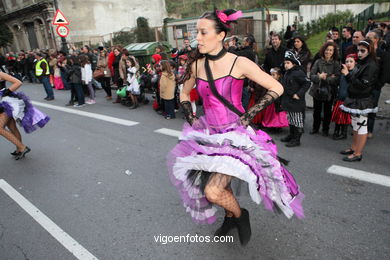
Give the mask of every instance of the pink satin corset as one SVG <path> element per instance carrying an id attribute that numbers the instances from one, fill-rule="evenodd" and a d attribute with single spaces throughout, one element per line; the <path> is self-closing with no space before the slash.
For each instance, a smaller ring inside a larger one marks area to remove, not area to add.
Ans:
<path id="1" fill-rule="evenodd" d="M 203 100 L 203 106 L 207 123 L 213 126 L 217 126 L 221 127 L 228 126 L 234 123 L 238 123 L 239 116 L 230 110 L 215 97 L 211 91 L 209 85 L 208 81 L 202 80 L 204 79 L 197 78 L 197 90 L 199 94 Z M 229 75 L 218 79 L 214 80 L 217 91 L 222 96 L 242 112 L 245 112 L 241 102 L 243 86 L 244 80 L 235 78 Z"/>

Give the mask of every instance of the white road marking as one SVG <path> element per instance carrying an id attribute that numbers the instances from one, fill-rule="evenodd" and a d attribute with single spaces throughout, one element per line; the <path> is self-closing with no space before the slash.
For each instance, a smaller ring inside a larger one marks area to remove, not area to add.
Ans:
<path id="1" fill-rule="evenodd" d="M 128 126 L 133 126 L 139 124 L 139 122 L 121 119 L 109 116 L 93 113 L 79 110 L 77 110 L 81 108 L 76 109 L 72 109 L 53 105 L 43 103 L 34 101 L 32 101 L 32 104 L 41 107 L 43 107 L 59 111 L 78 115 L 105 121 L 117 124 Z"/>
<path id="2" fill-rule="evenodd" d="M 327 169 L 327 172 L 331 174 L 339 175 L 345 177 L 351 178 L 384 186 L 389 187 L 390 187 L 390 177 L 388 176 L 363 171 L 336 165 L 333 165 Z"/>
<path id="3" fill-rule="evenodd" d="M 84 259 L 82 260 L 93 259 L 98 259 L 63 230 L 58 226 L 49 218 L 24 197 L 3 179 L 0 179 L 0 188 L 24 210 L 36 221 L 51 235 L 78 259 Z"/>
<path id="4" fill-rule="evenodd" d="M 162 129 L 158 129 L 154 131 L 154 132 L 170 136 L 179 138 L 181 134 L 181 131 L 174 130 L 166 128 L 160 128 Z"/>

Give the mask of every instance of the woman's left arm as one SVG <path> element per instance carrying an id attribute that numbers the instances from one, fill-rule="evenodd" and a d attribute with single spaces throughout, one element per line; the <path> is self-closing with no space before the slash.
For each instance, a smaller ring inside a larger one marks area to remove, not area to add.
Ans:
<path id="1" fill-rule="evenodd" d="M 13 92 L 17 90 L 22 84 L 22 82 L 16 78 L 5 73 L 1 72 L 0 73 L 0 78 L 13 84 L 8 88 L 8 91 L 12 91 Z"/>
<path id="2" fill-rule="evenodd" d="M 238 57 L 237 62 L 237 66 L 240 74 L 240 78 L 244 76 L 245 77 L 255 82 L 269 91 L 273 91 L 274 92 L 280 97 L 283 93 L 283 86 L 276 80 L 270 75 L 263 71 L 262 71 L 258 65 L 247 58 L 243 57 Z"/>
<path id="3" fill-rule="evenodd" d="M 245 113 L 240 117 L 240 121 L 244 126 L 248 126 L 253 118 L 261 111 L 265 109 L 269 105 L 273 103 L 277 98 L 283 94 L 283 86 L 276 80 L 266 73 L 261 70 L 257 65 L 257 64 L 244 57 L 239 57 L 237 66 L 241 76 L 240 77 L 244 76 L 255 82 L 263 87 L 268 90 L 266 94 L 253 106 Z"/>

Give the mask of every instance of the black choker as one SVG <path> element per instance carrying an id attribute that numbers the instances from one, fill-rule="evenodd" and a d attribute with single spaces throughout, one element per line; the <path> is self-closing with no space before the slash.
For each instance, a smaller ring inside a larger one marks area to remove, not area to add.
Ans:
<path id="1" fill-rule="evenodd" d="M 222 48 L 220 52 L 216 55 L 212 55 L 208 54 L 205 55 L 207 59 L 211 60 L 215 61 L 213 60 L 217 60 L 223 57 L 227 52 L 228 51 L 224 48 Z"/>

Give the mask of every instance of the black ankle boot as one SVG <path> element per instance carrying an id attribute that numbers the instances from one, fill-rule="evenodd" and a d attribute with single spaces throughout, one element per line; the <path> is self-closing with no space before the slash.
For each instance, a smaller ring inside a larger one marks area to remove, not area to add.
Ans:
<path id="1" fill-rule="evenodd" d="M 303 132 L 303 128 L 301 128 L 295 127 L 294 132 L 293 138 L 292 138 L 290 142 L 289 142 L 284 146 L 289 147 L 293 147 L 300 146 L 300 139 Z"/>
<path id="2" fill-rule="evenodd" d="M 239 237 L 241 244 L 241 245 L 245 246 L 249 241 L 251 236 L 251 230 L 249 217 L 249 213 L 246 209 L 242 208 L 241 209 L 241 216 L 238 218 L 234 218 L 236 224 L 238 229 Z"/>
<path id="3" fill-rule="evenodd" d="M 283 138 L 282 137 L 281 142 L 290 142 L 293 137 L 294 130 L 294 126 L 293 125 L 289 125 L 289 134 Z"/>
<path id="4" fill-rule="evenodd" d="M 221 227 L 215 231 L 214 236 L 226 236 L 229 231 L 236 227 L 236 224 L 234 220 L 234 217 L 229 217 L 225 216 L 224 221 Z"/>

